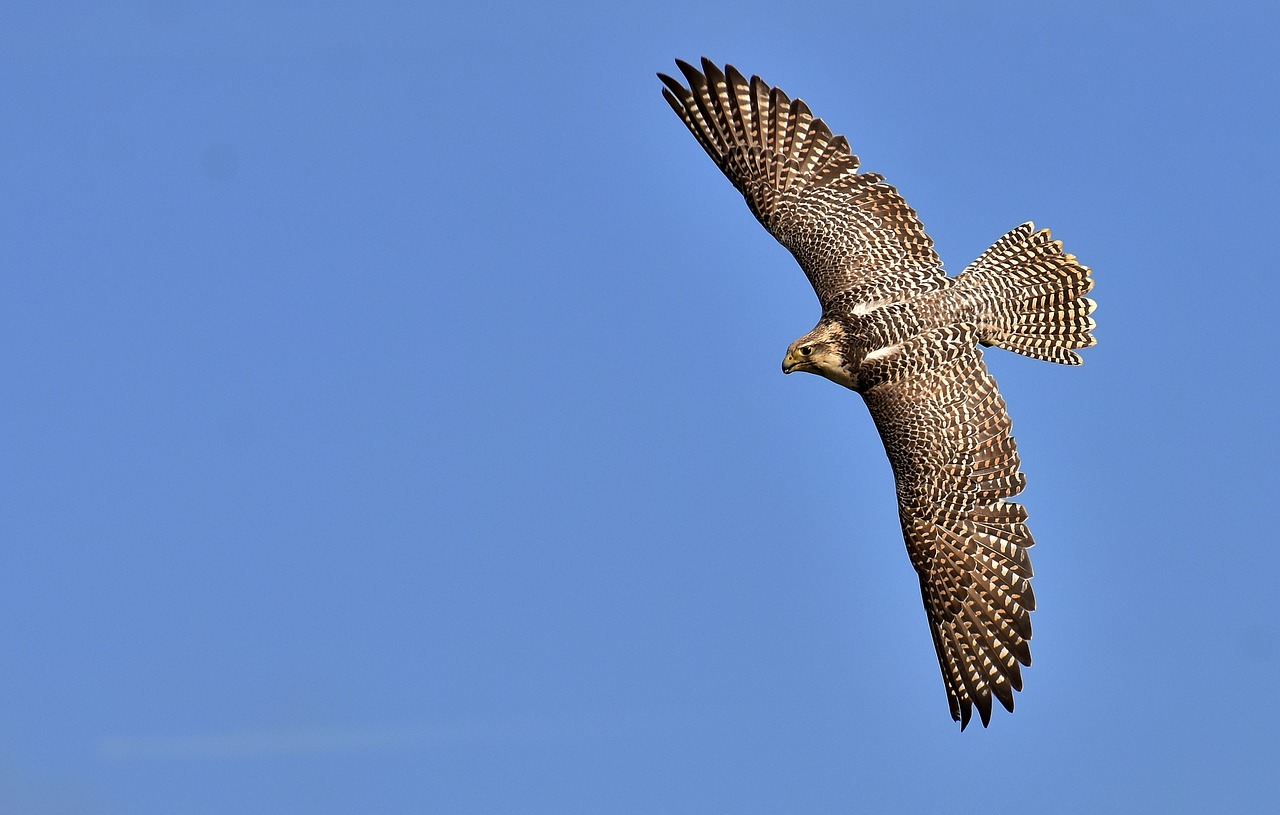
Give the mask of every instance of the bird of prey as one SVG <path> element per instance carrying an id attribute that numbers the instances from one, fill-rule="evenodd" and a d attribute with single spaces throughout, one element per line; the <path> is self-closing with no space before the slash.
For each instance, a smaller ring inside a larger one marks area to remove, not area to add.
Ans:
<path id="1" fill-rule="evenodd" d="M 1074 350 L 1094 345 L 1090 272 L 1045 231 L 1027 222 L 1004 235 L 955 278 L 947 275 L 916 213 L 881 175 L 861 171 L 845 137 L 837 135 L 800 100 L 726 65 L 723 71 L 704 57 L 701 69 L 676 61 L 689 87 L 661 73 L 664 97 L 718 167 L 741 193 L 754 216 L 797 259 L 817 294 L 823 312 L 815 328 L 789 345 L 781 369 L 815 373 L 861 394 L 881 436 L 894 473 L 902 531 L 920 586 L 953 720 L 966 727 L 976 706 L 984 727 L 989 724 L 993 696 L 1010 712 L 1022 685 L 1021 666 L 1030 666 L 1031 613 L 1035 607 L 1028 550 L 1033 544 L 1024 507 L 1010 500 L 1026 486 L 1007 410 L 978 346 L 995 346 L 1039 359 L 1075 366 L 1083 361 Z"/>

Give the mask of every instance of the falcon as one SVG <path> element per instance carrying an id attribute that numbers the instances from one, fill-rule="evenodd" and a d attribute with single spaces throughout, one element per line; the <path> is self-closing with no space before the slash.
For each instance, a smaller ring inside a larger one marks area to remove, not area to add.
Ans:
<path id="1" fill-rule="evenodd" d="M 781 370 L 817 374 L 861 394 L 871 414 L 894 472 L 901 525 L 910 560 L 916 571 L 952 717 L 965 729 L 976 707 L 984 727 L 990 723 L 993 696 L 1010 713 L 1023 686 L 1021 667 L 1030 665 L 1031 613 L 1035 608 L 1029 550 L 1033 543 L 1024 506 L 1010 500 L 1026 486 L 1007 408 L 980 348 L 993 346 L 1068 366 L 1083 362 L 1075 350 L 1094 345 L 1090 270 L 1029 221 L 1005 234 L 956 277 L 949 277 L 916 213 L 881 175 L 861 171 L 845 137 L 836 134 L 802 102 L 754 76 L 749 80 L 731 65 L 722 70 L 704 57 L 700 68 L 676 61 L 687 85 L 661 73 L 664 97 L 709 156 L 743 196 L 754 217 L 795 257 L 816 292 L 823 313 L 815 328 L 789 345 Z"/>

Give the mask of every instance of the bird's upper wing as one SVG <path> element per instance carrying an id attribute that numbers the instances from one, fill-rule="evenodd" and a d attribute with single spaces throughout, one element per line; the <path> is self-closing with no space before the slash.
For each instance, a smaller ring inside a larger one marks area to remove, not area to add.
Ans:
<path id="1" fill-rule="evenodd" d="M 896 478 L 900 518 L 911 561 L 916 569 L 953 716 L 965 727 L 976 705 L 984 726 L 989 722 L 993 695 L 1012 712 L 1013 692 L 1022 690 L 1020 665 L 1030 665 L 1031 612 L 1035 602 L 1030 583 L 1032 569 L 1027 550 L 1033 543 L 1022 505 L 1005 500 L 1019 493 L 1025 484 L 1006 406 L 977 346 L 977 331 L 967 324 L 938 329 L 868 357 L 860 371 L 860 386 L 883 441 Z"/>
<path id="2" fill-rule="evenodd" d="M 893 186 L 875 173 L 858 173 L 859 159 L 851 153 L 846 137 L 833 135 L 823 120 L 814 118 L 805 103 L 754 77 L 748 81 L 731 65 L 723 72 L 704 57 L 701 71 L 678 60 L 690 88 L 661 73 L 665 98 L 723 172 L 747 200 L 748 206 L 769 232 L 791 251 L 809 278 L 825 311 L 839 304 L 880 299 L 901 291 L 935 289 L 946 284 L 941 262 L 918 217 Z"/>

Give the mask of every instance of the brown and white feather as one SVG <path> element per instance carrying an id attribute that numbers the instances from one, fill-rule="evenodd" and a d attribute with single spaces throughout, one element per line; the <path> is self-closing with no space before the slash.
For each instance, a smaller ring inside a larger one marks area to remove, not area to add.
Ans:
<path id="1" fill-rule="evenodd" d="M 989 722 L 993 695 L 1011 712 L 1014 692 L 1022 689 L 1020 665 L 1030 665 L 1031 612 L 1035 606 L 1028 549 L 1033 545 L 1023 506 L 1006 500 L 1021 492 L 1025 484 L 1007 410 L 977 346 L 977 330 L 962 323 L 924 333 L 863 366 L 859 386 L 883 441 L 896 479 L 900 519 L 911 562 L 916 569 L 953 716 L 967 725 L 975 705 L 984 725 Z"/>
<path id="2" fill-rule="evenodd" d="M 949 284 L 940 259 L 916 214 L 893 187 L 876 173 L 859 173 L 859 159 L 853 155 L 844 136 L 834 135 L 822 119 L 814 117 L 802 99 L 793 100 L 755 75 L 749 81 L 730 65 L 723 71 L 704 58 L 701 71 L 685 62 L 677 62 L 689 86 L 661 73 L 665 98 L 724 174 L 744 196 L 751 211 L 777 240 L 791 251 L 810 280 L 825 311 L 849 303 L 941 288 Z"/>
<path id="3" fill-rule="evenodd" d="M 920 220 L 895 189 L 874 173 L 863 173 L 843 136 L 837 136 L 800 101 L 727 65 L 723 71 L 704 58 L 701 70 L 679 61 L 688 88 L 662 74 L 663 95 L 768 231 L 792 252 L 812 284 L 824 311 L 816 329 L 793 343 L 783 369 L 815 372 L 862 394 L 882 438 L 895 475 L 900 519 L 910 560 L 916 570 L 953 718 L 967 726 L 975 707 L 984 726 L 989 723 L 993 698 L 1011 712 L 1022 685 L 1021 667 L 1030 665 L 1031 613 L 1035 607 L 1029 549 L 1034 543 L 1023 506 L 1010 500 L 1026 486 L 1009 415 L 978 345 L 994 345 L 1036 358 L 1069 364 L 1081 362 L 1074 350 L 1094 345 L 1090 272 L 1045 231 L 1026 223 L 1006 234 L 955 279 L 947 277 Z"/>

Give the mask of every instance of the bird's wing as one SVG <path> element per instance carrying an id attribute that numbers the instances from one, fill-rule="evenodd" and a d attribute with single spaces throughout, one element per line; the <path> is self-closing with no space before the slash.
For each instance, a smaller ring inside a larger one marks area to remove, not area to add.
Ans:
<path id="1" fill-rule="evenodd" d="M 748 82 L 732 65 L 722 71 L 704 57 L 701 71 L 677 60 L 690 88 L 661 73 L 666 99 L 714 161 L 746 199 L 748 206 L 769 232 L 793 253 L 813 286 L 825 311 L 842 304 L 885 298 L 896 292 L 930 290 L 947 284 L 941 261 L 915 212 L 880 174 L 858 173 L 859 159 L 851 153 L 846 137 L 834 135 L 822 119 L 814 118 L 806 104 L 753 76 Z"/>
<path id="2" fill-rule="evenodd" d="M 1005 500 L 1021 492 L 1025 484 L 1006 406 L 983 360 L 974 327 L 962 325 L 938 329 L 866 358 L 858 382 L 884 443 L 896 480 L 900 519 L 911 561 L 917 572 L 953 718 L 966 726 L 976 705 L 984 726 L 989 722 L 993 695 L 1011 712 L 1014 692 L 1022 689 L 1020 665 L 1030 665 L 1031 613 L 1035 604 L 1031 585 L 1032 569 L 1027 549 L 1033 545 L 1022 505 Z"/>

